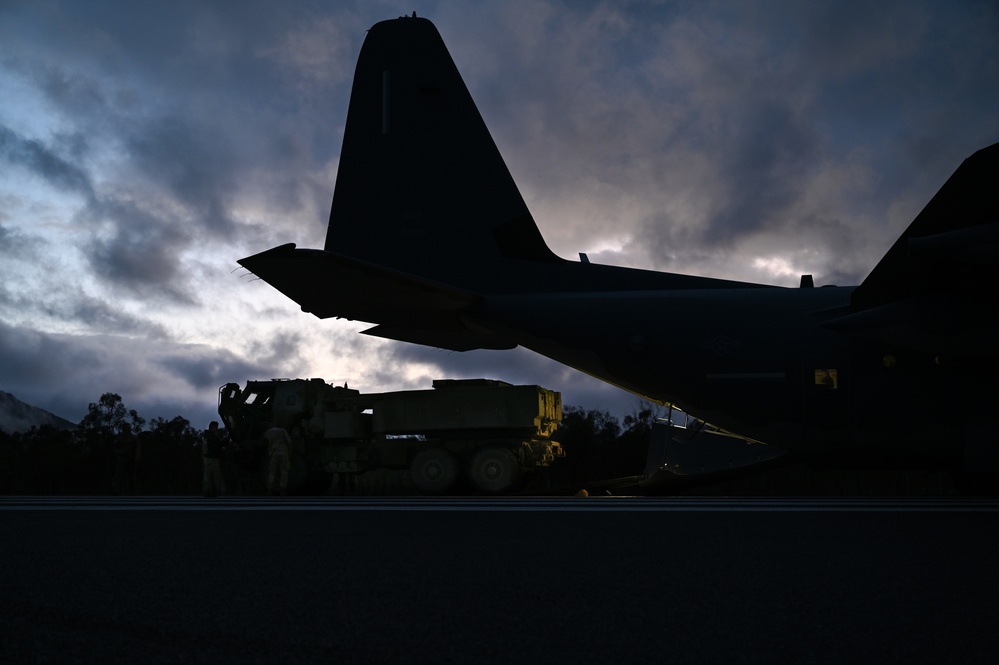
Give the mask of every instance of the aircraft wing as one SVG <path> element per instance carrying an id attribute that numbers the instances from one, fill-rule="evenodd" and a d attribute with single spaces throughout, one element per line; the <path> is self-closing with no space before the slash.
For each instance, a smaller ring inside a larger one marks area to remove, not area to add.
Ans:
<path id="1" fill-rule="evenodd" d="M 987 279 L 991 273 L 991 267 L 999 262 L 999 142 L 975 153 L 966 159 L 898 239 L 862 284 L 853 292 L 853 307 L 866 308 L 931 292 L 970 290 L 982 293 L 994 292 Z"/>
<path id="2" fill-rule="evenodd" d="M 994 270 L 999 261 L 999 143 L 978 151 L 967 158 L 915 219 L 861 285 L 854 290 L 849 314 L 826 323 L 828 328 L 936 354 L 995 357 L 999 353 L 994 342 L 999 334 L 995 313 L 999 304 L 999 293 L 994 284 Z"/>

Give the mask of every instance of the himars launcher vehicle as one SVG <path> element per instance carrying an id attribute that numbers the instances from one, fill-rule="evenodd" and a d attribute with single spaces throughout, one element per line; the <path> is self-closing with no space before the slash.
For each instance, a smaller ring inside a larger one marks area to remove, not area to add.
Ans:
<path id="1" fill-rule="evenodd" d="M 553 438 L 562 417 L 561 394 L 535 385 L 514 386 L 500 381 L 484 379 L 433 381 L 433 389 L 364 394 L 357 390 L 328 384 L 321 378 L 248 381 L 242 390 L 235 382 L 220 387 L 218 411 L 227 431 L 239 447 L 239 462 L 266 475 L 267 453 L 263 432 L 273 426 L 285 428 L 292 440 L 292 467 L 288 489 L 298 493 L 324 493 L 336 473 L 348 490 L 354 478 L 372 470 L 396 470 L 399 477 L 407 471 L 413 486 L 425 494 L 443 494 L 456 487 L 470 486 L 480 493 L 501 494 L 513 491 L 535 471 L 546 468 L 565 452 Z"/>
<path id="2" fill-rule="evenodd" d="M 884 462 L 999 469 L 999 441 L 994 429 L 999 363 L 996 269 L 999 238 L 999 144 L 978 151 L 958 168 L 859 287 L 814 287 L 806 277 L 797 289 L 567 261 L 553 254 L 546 245 L 433 23 L 409 17 L 375 24 L 365 39 L 356 68 L 325 247 L 321 250 L 282 245 L 238 262 L 319 318 L 336 317 L 376 323 L 366 334 L 454 350 L 527 348 L 651 400 L 671 404 L 720 428 L 783 449 L 861 464 Z"/>

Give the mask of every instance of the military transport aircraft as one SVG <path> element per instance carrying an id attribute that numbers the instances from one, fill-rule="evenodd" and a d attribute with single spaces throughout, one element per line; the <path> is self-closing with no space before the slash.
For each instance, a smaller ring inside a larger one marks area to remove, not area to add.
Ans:
<path id="1" fill-rule="evenodd" d="M 287 243 L 238 262 L 319 318 L 336 317 L 375 323 L 366 334 L 459 351 L 524 347 L 658 403 L 672 404 L 724 430 L 789 451 L 805 451 L 861 460 L 910 458 L 934 464 L 945 462 L 974 466 L 999 459 L 999 441 L 991 427 L 999 390 L 996 307 L 999 296 L 992 273 L 999 257 L 999 144 L 978 151 L 960 166 L 859 287 L 815 287 L 806 275 L 797 289 L 601 265 L 562 259 L 548 249 L 435 26 L 427 19 L 406 17 L 377 23 L 366 36 L 355 72 L 325 249 L 299 249 Z"/>

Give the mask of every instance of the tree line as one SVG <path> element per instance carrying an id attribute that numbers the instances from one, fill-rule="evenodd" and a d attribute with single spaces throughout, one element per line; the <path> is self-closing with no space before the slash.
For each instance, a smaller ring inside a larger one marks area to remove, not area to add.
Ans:
<path id="1" fill-rule="evenodd" d="M 45 425 L 16 433 L 0 432 L 0 495 L 200 495 L 202 478 L 201 444 L 204 434 L 183 417 L 144 419 L 136 410 L 127 408 L 118 394 L 105 392 L 98 401 L 89 404 L 87 413 L 74 429 L 64 430 Z M 645 460 L 649 434 L 658 412 L 649 404 L 624 417 L 623 423 L 606 411 L 566 406 L 556 438 L 566 451 L 566 457 L 555 462 L 547 473 L 544 485 L 555 487 L 575 485 L 581 486 L 602 480 L 640 474 Z M 237 477 L 229 487 L 247 487 Z"/>
<path id="2" fill-rule="evenodd" d="M 181 416 L 170 419 L 158 418 L 148 421 L 132 409 L 127 409 L 119 394 L 105 392 L 98 401 L 89 404 L 87 413 L 74 429 L 59 429 L 46 425 L 15 433 L 0 432 L 0 495 L 96 495 L 119 494 L 175 495 L 199 494 L 201 485 L 200 432 Z M 123 436 L 127 430 L 133 433 L 134 439 Z"/>

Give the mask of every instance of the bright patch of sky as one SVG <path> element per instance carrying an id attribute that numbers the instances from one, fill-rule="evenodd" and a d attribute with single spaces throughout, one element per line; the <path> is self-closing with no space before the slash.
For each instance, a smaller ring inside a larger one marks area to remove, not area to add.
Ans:
<path id="1" fill-rule="evenodd" d="M 782 257 L 774 257 L 768 258 L 758 257 L 752 260 L 753 267 L 761 270 L 775 281 L 788 277 L 795 277 L 802 274 L 792 266 L 789 260 Z"/>

